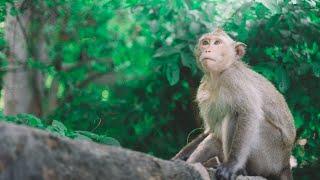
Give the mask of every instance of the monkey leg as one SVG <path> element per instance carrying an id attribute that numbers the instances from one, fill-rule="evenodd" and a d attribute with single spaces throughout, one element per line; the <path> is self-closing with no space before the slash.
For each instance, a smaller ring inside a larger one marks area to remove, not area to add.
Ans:
<path id="1" fill-rule="evenodd" d="M 170 159 L 173 160 L 179 159 L 183 160 L 187 160 L 189 157 L 194 151 L 197 147 L 209 134 L 207 133 L 203 133 L 201 134 L 188 144 L 184 147 L 172 158 Z"/>
<path id="2" fill-rule="evenodd" d="M 280 180 L 293 180 L 292 173 L 290 166 L 288 167 L 287 167 L 281 172 L 280 176 Z"/>
<path id="3" fill-rule="evenodd" d="M 212 157 L 208 160 L 202 163 L 203 166 L 207 168 L 213 168 L 211 167 L 215 168 L 218 167 L 221 163 L 218 157 L 219 156 L 215 156 L 213 157 Z"/>
<path id="4" fill-rule="evenodd" d="M 292 173 L 290 166 L 289 166 L 285 168 L 284 168 L 278 176 L 272 176 L 268 177 L 268 179 L 275 180 L 293 180 Z"/>
<path id="5" fill-rule="evenodd" d="M 209 134 L 198 146 L 190 156 L 187 160 L 187 162 L 192 163 L 198 163 L 196 162 L 204 163 L 212 158 L 216 156 L 220 159 L 224 159 L 223 158 L 222 144 L 220 140 L 215 137 L 214 136 L 213 134 Z"/>

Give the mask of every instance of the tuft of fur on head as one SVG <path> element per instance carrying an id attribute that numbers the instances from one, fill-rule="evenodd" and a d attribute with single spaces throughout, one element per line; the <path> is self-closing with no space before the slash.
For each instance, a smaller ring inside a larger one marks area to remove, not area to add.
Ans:
<path id="1" fill-rule="evenodd" d="M 219 28 L 217 28 L 212 32 L 210 33 L 211 35 L 222 36 L 226 38 L 231 42 L 234 42 L 235 44 L 235 41 L 222 29 L 218 27 Z"/>

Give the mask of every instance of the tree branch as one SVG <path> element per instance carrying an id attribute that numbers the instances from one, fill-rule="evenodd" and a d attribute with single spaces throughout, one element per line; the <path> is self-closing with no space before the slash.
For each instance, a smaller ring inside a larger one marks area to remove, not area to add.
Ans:
<path id="1" fill-rule="evenodd" d="M 20 17 L 19 13 L 20 13 L 18 9 L 16 7 L 16 3 L 15 5 L 14 1 L 9 1 L 7 2 L 11 5 L 11 9 L 12 8 L 17 12 L 16 17 L 15 15 L 17 21 L 19 25 L 24 38 L 26 42 L 28 48 L 30 45 L 30 44 L 28 36 L 26 29 L 23 24 Z M 23 4 L 24 6 L 25 1 L 23 1 L 20 6 L 22 7 Z"/>

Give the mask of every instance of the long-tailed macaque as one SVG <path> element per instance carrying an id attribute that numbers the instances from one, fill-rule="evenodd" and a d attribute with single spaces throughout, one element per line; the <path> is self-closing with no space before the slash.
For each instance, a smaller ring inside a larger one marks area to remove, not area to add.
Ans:
<path id="1" fill-rule="evenodd" d="M 292 148 L 294 144 L 296 133 L 291 113 L 284 98 L 268 80 L 259 74 L 251 70 L 241 59 L 245 53 L 245 44 L 232 40 L 223 30 L 219 29 L 201 37 L 196 47 L 195 54 L 197 63 L 204 74 L 199 87 L 196 98 L 200 111 L 200 116 L 204 119 L 205 133 L 210 135 L 203 137 L 191 152 L 189 147 L 188 152 L 181 152 L 173 159 L 185 157 L 189 163 L 204 162 L 211 157 L 217 156 L 223 161 L 217 168 L 216 175 L 217 179 L 234 179 L 238 175 L 244 173 L 248 175 L 257 175 L 269 178 L 282 179 L 292 179 L 291 170 L 289 163 Z"/>

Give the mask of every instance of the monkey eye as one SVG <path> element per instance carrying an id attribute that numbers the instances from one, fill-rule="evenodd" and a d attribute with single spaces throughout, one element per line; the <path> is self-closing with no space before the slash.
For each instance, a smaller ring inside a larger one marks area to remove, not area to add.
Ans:
<path id="1" fill-rule="evenodd" d="M 209 41 L 207 40 L 203 40 L 202 43 L 202 45 L 209 45 Z"/>
<path id="2" fill-rule="evenodd" d="M 216 40 L 214 43 L 214 45 L 218 45 L 222 43 L 221 42 L 220 40 Z"/>

